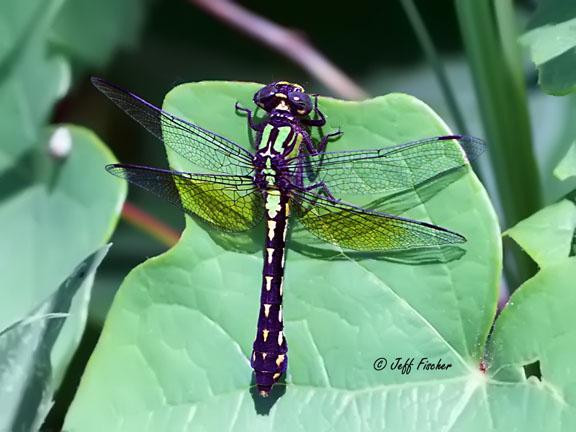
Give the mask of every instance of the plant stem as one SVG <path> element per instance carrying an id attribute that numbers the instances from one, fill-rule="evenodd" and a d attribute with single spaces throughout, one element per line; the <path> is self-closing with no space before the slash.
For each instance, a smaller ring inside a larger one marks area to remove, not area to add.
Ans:
<path id="1" fill-rule="evenodd" d="M 454 93 L 448 79 L 447 73 L 435 47 L 424 22 L 413 0 L 400 0 L 402 5 L 425 55 L 427 59 L 434 71 L 439 84 L 459 134 L 468 134 L 468 130 L 463 116 L 458 104 Z"/>
<path id="2" fill-rule="evenodd" d="M 541 207 L 541 196 L 539 176 L 533 152 L 531 131 L 525 87 L 517 42 L 517 33 L 511 0 L 456 0 L 456 8 L 466 51 L 468 56 L 473 76 L 480 108 L 489 144 L 489 152 L 495 177 L 503 215 L 502 225 L 507 228 L 531 215 Z M 507 273 L 509 286 L 514 289 L 534 272 L 534 265 L 522 251 L 511 250 L 513 271 Z"/>
<path id="3" fill-rule="evenodd" d="M 179 233 L 131 203 L 126 201 L 122 210 L 122 216 L 124 220 L 145 232 L 166 246 L 171 247 L 177 243 L 180 237 Z"/>
<path id="4" fill-rule="evenodd" d="M 262 44 L 267 45 L 298 64 L 337 95 L 343 98 L 355 100 L 368 97 L 366 92 L 342 71 L 309 43 L 298 33 L 285 28 L 252 12 L 245 8 L 228 0 L 189 0 L 189 1 L 231 26 L 250 36 Z"/>

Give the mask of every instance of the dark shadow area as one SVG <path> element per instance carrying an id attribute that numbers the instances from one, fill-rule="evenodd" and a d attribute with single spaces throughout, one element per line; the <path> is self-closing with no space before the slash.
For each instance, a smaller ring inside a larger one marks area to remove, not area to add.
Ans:
<path id="1" fill-rule="evenodd" d="M 252 229 L 248 231 L 237 233 L 231 233 L 217 230 L 201 220 L 200 218 L 194 217 L 194 220 L 208 233 L 212 240 L 224 249 L 240 253 L 252 254 L 263 249 L 265 235 L 262 222 L 258 224 Z"/>
<path id="2" fill-rule="evenodd" d="M 569 253 L 569 257 L 576 256 L 576 229 L 572 234 L 572 239 Z M 565 195 L 566 196 L 562 199 L 565 199 L 571 202 L 576 205 L 576 190 L 574 190 L 569 193 Z"/>
<path id="3" fill-rule="evenodd" d="M 443 173 L 424 182 L 419 184 L 415 188 L 375 200 L 367 207 L 370 209 L 395 214 L 403 213 L 428 201 L 438 193 L 446 188 L 468 172 L 469 167 L 464 166 Z"/>
<path id="4" fill-rule="evenodd" d="M 503 267 L 506 278 L 508 282 L 508 286 L 514 287 L 518 287 L 528 279 L 521 277 L 522 274 L 528 275 L 528 278 L 534 276 L 538 270 L 538 265 L 529 255 L 525 254 L 522 248 L 508 236 L 504 236 L 502 239 L 503 249 L 503 259 L 504 265 Z M 524 264 L 525 268 L 519 267 L 514 259 L 515 254 L 522 254 L 526 255 Z"/>
<path id="5" fill-rule="evenodd" d="M 280 398 L 285 394 L 286 390 L 285 374 L 283 374 L 279 381 L 272 387 L 270 394 L 266 397 L 261 397 L 256 386 L 254 374 L 252 372 L 252 377 L 250 389 L 250 393 L 254 403 L 254 407 L 257 414 L 265 416 L 268 415 L 271 409 L 278 400 Z"/>
<path id="6" fill-rule="evenodd" d="M 62 174 L 62 170 L 63 166 L 66 162 L 67 158 L 61 159 L 48 157 L 46 162 L 50 165 L 46 168 L 49 170 L 47 175 L 44 181 L 45 181 L 47 192 L 50 193 L 55 190 L 55 189 Z"/>
<path id="7" fill-rule="evenodd" d="M 529 364 L 524 365 L 523 367 L 525 375 L 527 379 L 533 376 L 537 378 L 537 379 L 541 381 L 542 374 L 541 373 L 539 359 L 534 362 Z"/>
<path id="8" fill-rule="evenodd" d="M 463 166 L 444 172 L 417 185 L 413 188 L 394 194 L 379 198 L 371 202 L 366 208 L 373 210 L 395 214 L 399 214 L 425 203 L 467 173 L 470 168 L 467 166 Z"/>
<path id="9" fill-rule="evenodd" d="M 566 195 L 562 198 L 570 201 L 576 205 L 576 190 L 574 190 L 566 194 Z"/>
<path id="10" fill-rule="evenodd" d="M 0 172 L 0 202 L 9 199 L 23 190 L 29 187 L 35 182 L 32 174 L 34 165 L 34 159 L 36 154 L 36 150 L 32 148 L 22 153 L 14 163 L 7 170 Z"/>
<path id="11" fill-rule="evenodd" d="M 96 345 L 100 332 L 100 328 L 92 323 L 88 322 L 81 341 L 71 361 L 60 387 L 56 393 L 54 399 L 54 404 L 45 420 L 41 430 L 46 432 L 57 431 L 61 431 L 66 413 L 75 395 L 80 382 L 81 376 Z"/>

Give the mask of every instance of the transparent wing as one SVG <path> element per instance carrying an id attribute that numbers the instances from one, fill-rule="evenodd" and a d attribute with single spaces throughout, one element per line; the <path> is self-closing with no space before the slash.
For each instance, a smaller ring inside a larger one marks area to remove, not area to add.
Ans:
<path id="1" fill-rule="evenodd" d="M 392 215 L 372 211 L 344 203 L 330 200 L 308 192 L 294 191 L 293 196 L 293 203 L 300 222 L 314 235 L 325 241 L 345 248 L 363 251 L 389 251 L 431 247 L 466 242 L 465 238 L 459 234 L 435 225 Z"/>
<path id="2" fill-rule="evenodd" d="M 245 231 L 253 227 L 263 218 L 263 201 L 262 194 L 254 186 L 251 177 L 245 177 L 229 175 L 194 174 L 135 165 L 117 164 L 106 166 L 107 171 L 163 198 L 180 207 L 188 213 L 196 215 L 214 227 L 224 231 L 235 232 Z"/>
<path id="3" fill-rule="evenodd" d="M 211 171 L 239 175 L 246 175 L 252 171 L 252 154 L 244 148 L 225 138 L 166 112 L 142 99 L 134 94 L 94 76 L 91 80 L 94 86 L 126 113 L 138 122 L 173 150 L 194 164 Z"/>
<path id="4" fill-rule="evenodd" d="M 328 152 L 310 156 L 300 164 L 293 164 L 291 169 L 296 173 L 299 165 L 308 178 L 306 185 L 323 181 L 333 194 L 345 193 L 378 193 L 386 195 L 406 191 L 418 185 L 464 166 L 484 151 L 485 145 L 481 139 L 468 136 L 444 136 L 424 139 L 391 147 L 369 150 Z"/>

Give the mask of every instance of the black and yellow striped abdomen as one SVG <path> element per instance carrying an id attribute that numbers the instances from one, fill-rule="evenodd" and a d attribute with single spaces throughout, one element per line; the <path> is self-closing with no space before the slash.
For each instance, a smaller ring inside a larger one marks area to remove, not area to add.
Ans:
<path id="1" fill-rule="evenodd" d="M 288 202 L 288 195 L 280 193 L 278 189 L 270 189 L 265 192 L 266 206 L 266 235 L 260 309 L 257 334 L 253 346 L 251 365 L 255 372 L 256 384 L 261 395 L 267 395 L 273 385 L 287 369 L 287 345 L 283 330 L 282 298 L 283 294 L 285 254 L 285 246 L 289 211 Z"/>

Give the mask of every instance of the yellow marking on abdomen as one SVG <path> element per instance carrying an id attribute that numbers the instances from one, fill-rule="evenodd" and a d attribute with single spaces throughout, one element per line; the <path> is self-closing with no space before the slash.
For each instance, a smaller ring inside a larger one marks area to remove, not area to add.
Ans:
<path id="1" fill-rule="evenodd" d="M 283 332 L 281 331 L 279 331 L 278 336 L 278 345 L 281 346 L 283 341 Z"/>
<path id="2" fill-rule="evenodd" d="M 269 332 L 269 330 L 265 329 L 262 332 L 263 337 L 263 341 L 266 342 Z"/>
<path id="3" fill-rule="evenodd" d="M 278 320 L 280 322 L 282 322 L 282 306 L 279 307 Z"/>
<path id="4" fill-rule="evenodd" d="M 281 209 L 280 200 L 280 192 L 275 189 L 268 190 L 268 195 L 265 203 L 265 207 L 268 213 L 269 218 L 274 219 L 278 213 Z"/>
<path id="5" fill-rule="evenodd" d="M 270 308 L 272 306 L 269 304 L 265 304 L 263 305 L 264 307 L 264 313 L 265 317 L 268 317 Z"/>
<path id="6" fill-rule="evenodd" d="M 270 291 L 271 287 L 271 283 L 273 279 L 273 277 L 271 276 L 265 276 L 266 286 L 266 290 L 269 291 Z"/>
<path id="7" fill-rule="evenodd" d="M 271 264 L 272 262 L 272 257 L 274 250 L 273 248 L 266 248 L 266 249 L 268 256 L 268 263 Z"/>
<path id="8" fill-rule="evenodd" d="M 282 364 L 285 358 L 285 355 L 283 354 L 279 354 L 277 358 L 276 363 L 278 367 Z"/>
<path id="9" fill-rule="evenodd" d="M 280 377 L 281 374 L 280 373 L 276 373 L 273 375 L 273 379 L 275 380 Z"/>
<path id="10" fill-rule="evenodd" d="M 269 220 L 268 223 L 268 237 L 271 241 L 274 238 L 276 226 L 277 225 L 276 221 L 272 220 Z"/>

